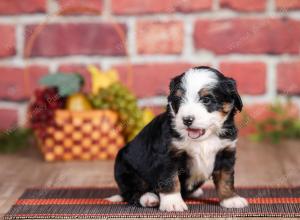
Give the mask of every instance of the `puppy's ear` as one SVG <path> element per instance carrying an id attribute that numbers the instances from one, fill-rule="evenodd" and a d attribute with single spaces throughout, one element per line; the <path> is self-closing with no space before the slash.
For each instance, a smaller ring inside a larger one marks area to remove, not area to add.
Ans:
<path id="1" fill-rule="evenodd" d="M 171 80 L 170 84 L 169 85 L 170 94 L 174 93 L 180 86 L 180 83 L 182 78 L 184 74 L 184 73 L 182 74 L 177 76 L 172 79 Z"/>
<path id="2" fill-rule="evenodd" d="M 242 99 L 241 98 L 237 90 L 236 81 L 232 78 L 226 78 L 224 82 L 223 83 L 225 84 L 223 84 L 225 88 L 227 93 L 231 96 L 234 101 L 234 106 L 237 110 L 242 111 L 243 105 Z"/>
<path id="3" fill-rule="evenodd" d="M 173 79 L 171 79 L 169 86 L 169 93 L 167 98 L 169 103 L 170 104 L 171 104 L 174 98 L 174 93 L 176 89 L 176 82 L 174 77 Z"/>
<path id="4" fill-rule="evenodd" d="M 175 78 L 171 79 L 169 86 L 169 90 L 170 94 L 175 90 L 175 79 L 173 79 Z"/>

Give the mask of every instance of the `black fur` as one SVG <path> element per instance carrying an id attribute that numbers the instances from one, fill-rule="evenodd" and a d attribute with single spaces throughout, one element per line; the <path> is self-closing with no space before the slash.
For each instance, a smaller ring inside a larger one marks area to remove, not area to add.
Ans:
<path id="1" fill-rule="evenodd" d="M 228 171 L 232 170 L 235 164 L 236 156 L 236 151 L 234 150 L 223 149 L 225 150 L 218 152 L 218 155 L 217 153 L 215 162 L 214 171 L 218 171 L 222 169 Z"/>
<path id="2" fill-rule="evenodd" d="M 215 108 L 209 110 L 213 111 L 217 111 L 222 106 L 217 106 L 220 105 L 224 102 L 229 102 L 233 101 L 233 105 L 235 106 L 235 109 L 241 111 L 243 107 L 243 104 L 240 96 L 238 93 L 236 86 L 236 82 L 234 79 L 226 77 L 220 72 L 217 70 L 209 67 L 203 66 L 199 67 L 195 67 L 194 69 L 199 69 L 197 70 L 205 69 L 209 70 L 215 73 L 219 79 L 219 81 L 218 85 L 213 88 L 213 94 L 215 95 L 214 100 L 213 100 L 216 105 Z"/>
<path id="3" fill-rule="evenodd" d="M 172 191 L 173 187 L 174 187 L 173 178 L 179 168 L 180 160 L 181 158 L 173 154 L 170 150 L 171 140 L 174 134 L 176 138 L 176 133 L 171 126 L 171 115 L 167 112 L 166 112 L 158 116 L 143 129 L 132 142 L 128 143 L 124 148 L 120 150 L 117 156 L 115 166 L 115 178 L 124 199 L 130 203 L 138 205 L 138 200 L 141 195 L 146 192 L 167 192 Z"/>
<path id="4" fill-rule="evenodd" d="M 184 75 L 184 73 L 172 79 L 169 86 L 170 92 L 169 96 L 168 97 L 168 102 L 172 107 L 175 113 L 177 113 L 180 105 L 181 99 L 183 97 L 181 97 L 176 94 L 178 91 L 179 89 L 183 96 L 184 92 L 185 94 L 184 88 L 181 87 L 181 81 Z M 169 104 L 168 107 L 170 107 Z"/>
<path id="5" fill-rule="evenodd" d="M 169 105 L 167 106 L 167 110 L 152 121 L 136 136 L 136 138 L 119 151 L 115 164 L 115 178 L 120 190 L 122 197 L 131 204 L 139 205 L 139 197 L 146 192 L 153 192 L 157 194 L 160 192 L 171 192 L 175 188 L 174 176 L 178 174 L 181 185 L 181 192 L 184 197 L 190 193 L 185 187 L 185 181 L 189 176 L 189 167 L 187 167 L 187 162 L 188 158 L 187 154 L 183 152 L 179 152 L 172 148 L 172 139 L 180 139 L 180 135 L 172 128 L 172 108 L 176 114 L 180 106 L 181 98 L 176 92 L 179 88 L 183 94 L 184 92 L 180 85 L 183 74 L 174 78 L 170 84 L 170 94 L 168 98 Z M 210 106 L 207 107 L 209 111 L 215 111 L 220 109 L 223 102 L 234 102 L 235 107 L 230 113 L 228 118 L 224 124 L 226 131 L 220 138 L 225 138 L 235 140 L 237 135 L 237 130 L 234 124 L 234 115 L 236 110 L 242 110 L 242 103 L 236 90 L 234 81 L 225 77 L 217 70 L 206 67 L 197 67 L 197 69 L 203 69 L 207 68 L 216 73 L 219 78 L 219 84 L 213 91 L 214 96 Z M 223 167 L 233 168 L 235 159 L 234 154 L 223 151 L 217 154 L 215 165 L 215 170 L 220 169 Z M 199 182 L 193 187 L 195 189 L 200 186 L 204 182 Z"/>

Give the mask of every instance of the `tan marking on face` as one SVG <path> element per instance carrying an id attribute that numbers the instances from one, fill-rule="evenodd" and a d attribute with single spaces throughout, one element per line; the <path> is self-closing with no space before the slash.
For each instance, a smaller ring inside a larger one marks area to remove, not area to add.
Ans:
<path id="1" fill-rule="evenodd" d="M 199 96 L 202 97 L 209 95 L 210 93 L 208 89 L 202 88 L 204 89 L 201 89 L 198 93 Z"/>
<path id="2" fill-rule="evenodd" d="M 221 111 L 222 116 L 224 117 L 230 112 L 232 108 L 232 104 L 230 103 L 227 102 L 223 103 L 223 105 Z"/>
<path id="3" fill-rule="evenodd" d="M 232 108 L 232 104 L 231 103 L 227 103 L 227 102 L 223 104 L 223 111 L 227 113 L 229 113 L 229 112 Z"/>
<path id="4" fill-rule="evenodd" d="M 183 91 L 181 89 L 177 89 L 175 95 L 179 97 L 182 97 L 183 95 Z"/>

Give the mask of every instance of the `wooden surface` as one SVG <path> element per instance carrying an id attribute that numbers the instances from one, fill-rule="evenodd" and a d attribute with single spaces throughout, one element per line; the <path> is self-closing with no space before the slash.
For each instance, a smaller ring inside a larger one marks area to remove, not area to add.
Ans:
<path id="1" fill-rule="evenodd" d="M 75 186 L 115 186 L 113 178 L 113 161 L 75 162 L 63 162 L 47 163 L 43 161 L 38 151 L 34 148 L 30 148 L 26 151 L 13 155 L 0 155 L 0 218 L 11 206 L 27 187 Z M 254 143 L 241 139 L 238 145 L 238 149 L 236 171 L 236 186 L 295 186 L 300 185 L 300 143 L 295 141 L 285 141 L 278 145 L 273 145 L 265 143 Z M 209 181 L 208 185 L 213 184 Z"/>

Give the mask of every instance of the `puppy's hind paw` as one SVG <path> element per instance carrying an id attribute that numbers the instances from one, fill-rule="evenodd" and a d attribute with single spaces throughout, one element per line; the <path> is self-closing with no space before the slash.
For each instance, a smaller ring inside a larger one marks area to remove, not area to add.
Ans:
<path id="1" fill-rule="evenodd" d="M 222 200 L 220 203 L 221 206 L 227 208 L 243 208 L 248 206 L 248 201 L 244 198 L 239 196 L 235 196 L 227 199 Z"/>
<path id="2" fill-rule="evenodd" d="M 204 193 L 202 189 L 200 188 L 199 188 L 196 190 L 187 197 L 191 198 L 196 199 L 200 198 L 203 194 Z"/>
<path id="3" fill-rule="evenodd" d="M 144 194 L 140 197 L 139 203 L 140 201 L 141 206 L 146 207 L 155 207 L 159 205 L 159 198 L 156 194 L 149 192 L 148 192 Z"/>
<path id="4" fill-rule="evenodd" d="M 112 202 L 123 202 L 124 200 L 122 196 L 120 195 L 113 195 L 113 196 L 105 198 L 105 200 Z"/>

